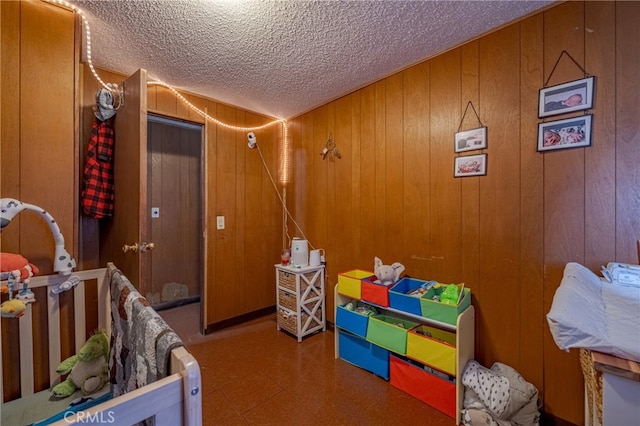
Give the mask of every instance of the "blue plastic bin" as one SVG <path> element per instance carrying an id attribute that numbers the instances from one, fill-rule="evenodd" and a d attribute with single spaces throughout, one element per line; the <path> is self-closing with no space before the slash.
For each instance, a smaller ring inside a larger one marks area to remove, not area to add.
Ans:
<path id="1" fill-rule="evenodd" d="M 415 315 L 422 316 L 422 310 L 419 297 L 409 295 L 409 293 L 419 288 L 430 281 L 428 281 L 406 277 L 399 280 L 389 291 L 390 307 L 402 311 L 410 313 Z"/>
<path id="2" fill-rule="evenodd" d="M 364 338 L 366 335 L 369 317 L 345 308 L 342 304 L 337 307 L 336 320 L 336 326 L 341 329 L 345 330 Z"/>
<path id="3" fill-rule="evenodd" d="M 371 372 L 385 380 L 389 380 L 389 351 L 373 344 L 359 337 L 338 329 L 339 337 L 339 357 L 345 361 Z"/>

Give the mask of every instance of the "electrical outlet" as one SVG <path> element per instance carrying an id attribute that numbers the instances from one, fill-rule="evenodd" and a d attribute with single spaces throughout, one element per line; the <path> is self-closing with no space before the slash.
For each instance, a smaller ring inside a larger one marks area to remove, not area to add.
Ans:
<path id="1" fill-rule="evenodd" d="M 223 216 L 217 216 L 217 228 L 218 230 L 222 230 L 225 229 L 225 217 Z"/>

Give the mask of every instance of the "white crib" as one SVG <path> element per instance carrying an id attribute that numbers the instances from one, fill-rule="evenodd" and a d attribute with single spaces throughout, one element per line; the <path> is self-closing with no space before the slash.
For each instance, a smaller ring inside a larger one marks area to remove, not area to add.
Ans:
<path id="1" fill-rule="evenodd" d="M 121 425 L 131 425 L 155 416 L 155 425 L 202 425 L 201 377 L 198 363 L 184 346 L 172 349 L 170 375 L 140 388 L 101 403 L 81 412 L 64 414 L 64 418 L 51 424 L 59 425 L 111 423 Z M 48 368 L 50 388 L 61 381 L 56 369 L 61 361 L 61 296 L 51 293 L 50 289 L 64 282 L 66 278 L 56 275 L 33 277 L 28 284 L 32 291 L 46 286 L 46 302 L 42 296 L 43 292 L 39 290 L 35 303 L 46 303 L 48 314 L 48 348 L 37 348 L 33 342 L 34 319 L 31 305 L 21 318 L 2 320 L 19 322 L 19 352 L 20 398 L 5 403 L 1 405 L 2 424 L 14 424 L 26 415 L 22 410 L 30 410 L 29 416 L 35 416 L 38 410 L 36 420 L 48 418 L 54 413 L 64 411 L 64 406 L 48 408 L 51 394 L 49 388 L 39 392 L 34 392 L 34 351 L 48 350 L 49 356 Z M 109 272 L 116 269 L 112 263 L 105 268 L 73 272 L 82 281 L 70 291 L 74 291 L 73 304 L 75 352 L 86 342 L 86 322 L 88 314 L 97 315 L 98 328 L 111 331 L 111 304 L 109 286 Z M 86 306 L 85 299 L 86 284 L 97 282 L 98 306 Z M 18 374 L 18 369 L 0 372 L 0 398 L 4 402 L 4 375 Z M 0 340 L 0 366 L 9 349 L 1 347 Z"/>

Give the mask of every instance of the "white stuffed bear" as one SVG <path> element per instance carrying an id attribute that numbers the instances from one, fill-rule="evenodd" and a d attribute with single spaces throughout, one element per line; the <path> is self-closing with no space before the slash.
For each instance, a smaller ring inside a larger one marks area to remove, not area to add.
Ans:
<path id="1" fill-rule="evenodd" d="M 374 273 L 377 279 L 375 282 L 387 286 L 394 284 L 399 278 L 402 273 L 405 269 L 404 265 L 398 262 L 396 262 L 391 265 L 384 265 L 381 259 L 375 256 L 374 263 Z"/>

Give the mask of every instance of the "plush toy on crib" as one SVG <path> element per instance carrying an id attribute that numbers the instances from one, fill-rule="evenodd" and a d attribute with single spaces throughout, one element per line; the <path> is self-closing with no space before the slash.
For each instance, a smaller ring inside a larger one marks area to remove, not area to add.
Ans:
<path id="1" fill-rule="evenodd" d="M 398 262 L 396 262 L 391 265 L 383 265 L 382 260 L 375 256 L 374 263 L 374 273 L 377 279 L 376 282 L 387 286 L 394 284 L 399 278 L 402 273 L 405 269 L 404 265 Z"/>
<path id="2" fill-rule="evenodd" d="M 33 303 L 35 299 L 33 292 L 27 288 L 30 278 L 39 273 L 38 268 L 21 255 L 12 253 L 0 253 L 0 280 L 8 280 L 8 285 L 0 287 L 0 291 L 4 293 L 9 293 L 9 299 L 0 305 L 0 316 L 8 318 L 17 318 L 21 317 L 26 309 L 26 304 Z M 17 287 L 22 282 L 22 290 Z M 14 299 L 14 291 L 19 291 Z M 16 288 L 12 287 L 16 285 Z"/>
<path id="3" fill-rule="evenodd" d="M 98 331 L 92 335 L 80 349 L 78 354 L 72 356 L 63 361 L 56 370 L 59 374 L 63 375 L 68 374 L 67 379 L 51 389 L 55 397 L 66 397 L 71 395 L 79 388 L 85 396 L 99 391 L 108 381 L 108 369 L 109 339 L 107 335 L 104 331 Z"/>
<path id="4" fill-rule="evenodd" d="M 26 309 L 26 305 L 23 301 L 16 299 L 11 299 L 4 302 L 0 305 L 0 313 L 1 317 L 8 318 L 19 318 L 23 316 Z"/>

